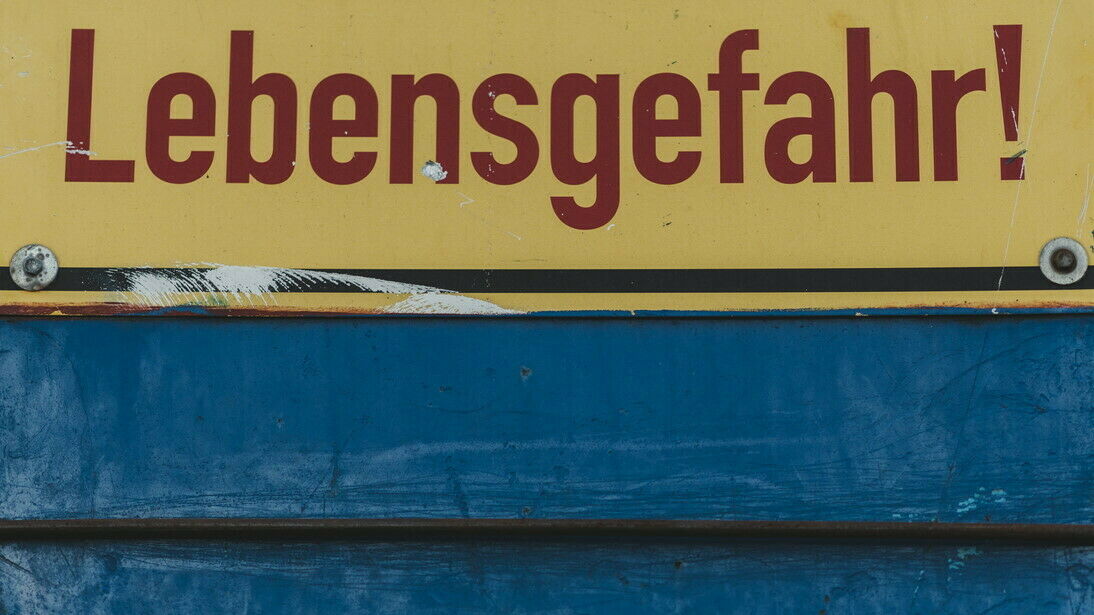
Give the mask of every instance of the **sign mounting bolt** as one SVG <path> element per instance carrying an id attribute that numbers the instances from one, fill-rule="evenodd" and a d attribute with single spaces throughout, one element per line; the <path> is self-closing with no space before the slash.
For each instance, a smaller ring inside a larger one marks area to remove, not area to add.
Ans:
<path id="1" fill-rule="evenodd" d="M 13 281 L 22 289 L 30 291 L 37 291 L 45 288 L 54 281 L 59 269 L 59 264 L 55 255 L 49 248 L 38 244 L 29 244 L 19 249 L 11 258 L 9 271 Z"/>
<path id="2" fill-rule="evenodd" d="M 1039 266 L 1044 276 L 1052 282 L 1059 285 L 1070 285 L 1082 279 L 1088 269 L 1088 257 L 1083 246 L 1073 239 L 1065 237 L 1058 237 L 1045 244 L 1040 253 Z"/>

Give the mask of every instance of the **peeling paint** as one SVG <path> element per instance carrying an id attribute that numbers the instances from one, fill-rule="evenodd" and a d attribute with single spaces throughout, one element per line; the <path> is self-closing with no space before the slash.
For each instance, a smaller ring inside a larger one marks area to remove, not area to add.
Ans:
<path id="1" fill-rule="evenodd" d="M 65 141 L 66 145 L 65 151 L 69 154 L 89 156 L 98 155 L 94 152 L 89 150 L 76 148 L 70 141 Z"/>
<path id="2" fill-rule="evenodd" d="M 970 512 L 974 510 L 978 507 L 977 500 L 974 496 L 973 498 L 968 498 L 959 502 L 956 508 L 956 512 L 963 513 Z"/>
<path id="3" fill-rule="evenodd" d="M 429 159 L 423 166 L 421 170 L 421 174 L 430 179 L 436 182 L 443 180 L 447 177 L 448 172 L 438 163 Z"/>
<path id="4" fill-rule="evenodd" d="M 971 512 L 985 504 L 1005 504 L 1007 493 L 1004 489 L 993 489 L 989 492 L 986 488 L 980 487 L 977 492 L 970 497 L 958 502 L 955 511 L 960 514 Z"/>
<path id="5" fill-rule="evenodd" d="M 981 555 L 981 551 L 975 547 L 964 547 L 957 550 L 956 556 L 948 560 L 948 566 L 950 570 L 960 570 L 964 568 L 966 564 L 966 559 L 972 556 Z"/>

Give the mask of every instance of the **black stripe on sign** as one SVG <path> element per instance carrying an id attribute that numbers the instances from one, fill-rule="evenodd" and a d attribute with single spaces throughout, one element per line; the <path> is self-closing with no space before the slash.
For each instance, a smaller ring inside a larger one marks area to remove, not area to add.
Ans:
<path id="1" fill-rule="evenodd" d="M 946 267 L 919 268 L 741 269 L 318 269 L 310 271 L 368 277 L 388 281 L 422 285 L 462 293 L 789 293 L 844 292 L 1015 291 L 1082 290 L 1094 288 L 1094 275 L 1089 275 L 1075 284 L 1061 287 L 1046 279 L 1037 267 Z M 48 291 L 126 291 L 130 289 L 129 277 L 135 273 L 153 274 L 186 279 L 201 271 L 193 268 L 92 268 L 70 267 L 61 269 Z M 349 283 L 335 280 L 295 279 L 294 287 L 278 292 L 301 293 L 367 292 Z M 0 290 L 20 290 L 9 277 L 0 275 Z"/>

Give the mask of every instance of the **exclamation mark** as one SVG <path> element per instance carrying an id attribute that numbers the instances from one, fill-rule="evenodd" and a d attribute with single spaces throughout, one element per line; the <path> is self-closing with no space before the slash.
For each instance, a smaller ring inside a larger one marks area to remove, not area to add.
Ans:
<path id="1" fill-rule="evenodd" d="M 1019 127 L 1018 123 L 1019 111 L 1021 67 L 1022 25 L 995 25 L 994 31 L 1001 106 L 1005 140 L 1015 142 L 1019 141 Z M 1022 156 L 1026 150 L 1022 150 L 1012 156 L 1000 159 L 1000 176 L 1002 180 L 1020 180 L 1025 178 L 1024 160 Z"/>

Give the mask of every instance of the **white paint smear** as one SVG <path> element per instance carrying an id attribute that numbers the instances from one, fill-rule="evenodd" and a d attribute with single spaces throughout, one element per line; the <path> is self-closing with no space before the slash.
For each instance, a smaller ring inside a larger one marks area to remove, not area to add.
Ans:
<path id="1" fill-rule="evenodd" d="M 443 292 L 431 292 L 429 293 L 417 294 L 383 309 L 389 313 L 430 314 L 516 314 L 521 312 L 505 308 L 487 301 L 458 294 Z"/>
<path id="2" fill-rule="evenodd" d="M 237 266 L 205 263 L 191 266 L 195 268 L 168 272 L 156 269 L 112 269 L 109 274 L 122 277 L 124 298 L 127 302 L 150 307 L 193 305 L 277 305 L 273 293 L 301 291 L 315 284 L 335 284 L 367 292 L 412 295 L 408 298 L 383 309 L 385 313 L 428 314 L 513 314 L 521 312 L 504 308 L 490 302 L 461 295 L 452 291 L 428 286 L 391 281 L 363 276 L 288 268 L 253 266 Z"/>

